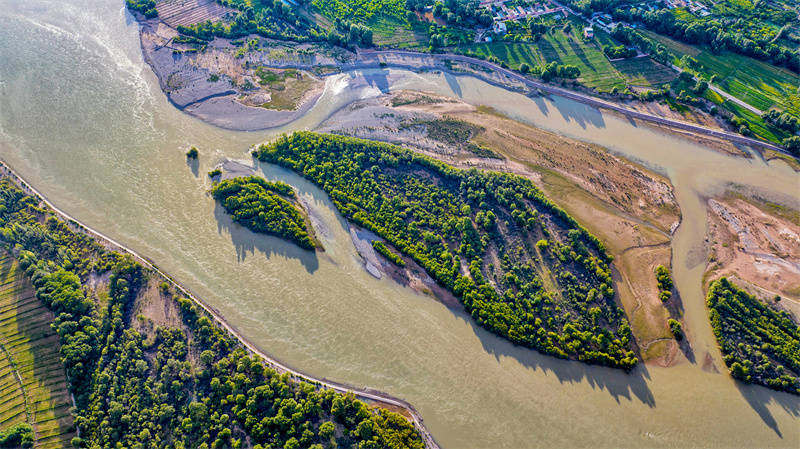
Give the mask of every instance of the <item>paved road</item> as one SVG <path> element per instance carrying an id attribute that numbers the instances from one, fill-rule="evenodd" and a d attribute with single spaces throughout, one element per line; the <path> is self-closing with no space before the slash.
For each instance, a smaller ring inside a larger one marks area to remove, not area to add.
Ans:
<path id="1" fill-rule="evenodd" d="M 764 113 L 764 112 L 755 107 L 726 92 L 720 88 L 710 83 L 709 82 L 708 88 L 730 101 L 735 103 L 743 107 L 760 116 Z M 671 64 L 671 68 L 679 72 L 679 73 L 684 71 L 684 69 L 673 64 Z"/>
<path id="2" fill-rule="evenodd" d="M 487 61 L 462 55 L 448 54 L 432 54 L 398 50 L 359 50 L 356 65 L 366 67 L 384 62 L 388 65 L 415 68 L 431 68 L 440 69 L 445 60 L 457 61 L 477 65 L 501 74 L 512 80 L 522 83 L 527 87 L 563 97 L 595 107 L 616 111 L 628 117 L 692 132 L 723 139 L 736 143 L 770 149 L 794 157 L 781 147 L 764 141 L 743 136 L 736 133 L 711 128 L 697 124 L 663 117 L 631 109 L 622 105 L 584 94 L 529 79 L 523 75 Z M 413 58 L 417 60 L 406 64 L 388 60 L 393 57 L 406 58 Z M 476 72 L 473 76 L 481 77 Z"/>
<path id="3" fill-rule="evenodd" d="M 357 397 L 374 401 L 383 404 L 397 407 L 407 410 L 413 422 L 420 433 L 427 449 L 440 449 L 433 437 L 424 425 L 421 417 L 411 404 L 405 401 L 377 391 L 354 387 L 328 380 L 324 378 L 316 378 L 288 366 L 271 356 L 263 352 L 251 343 L 226 321 L 216 310 L 199 299 L 156 266 L 149 260 L 129 248 L 105 235 L 85 225 L 51 203 L 4 162 L 0 160 L 0 177 L 6 176 L 10 178 L 28 194 L 38 197 L 40 201 L 48 206 L 63 220 L 68 223 L 73 222 L 77 224 L 79 229 L 73 229 L 90 235 L 113 249 L 128 253 L 147 268 L 157 273 L 170 283 L 179 291 L 192 300 L 212 316 L 216 323 L 240 341 L 246 349 L 265 360 L 271 367 L 282 373 L 289 373 L 293 379 L 319 385 L 325 388 L 329 388 L 340 393 L 352 393 Z"/>

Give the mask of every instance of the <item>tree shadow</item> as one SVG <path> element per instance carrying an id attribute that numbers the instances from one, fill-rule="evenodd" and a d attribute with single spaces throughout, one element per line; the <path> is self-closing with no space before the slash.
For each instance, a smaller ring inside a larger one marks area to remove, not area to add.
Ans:
<path id="1" fill-rule="evenodd" d="M 595 67 L 590 61 L 586 55 L 584 49 L 579 45 L 577 43 L 574 39 L 568 39 L 568 42 L 573 52 L 581 61 L 584 65 L 593 71 L 597 71 Z"/>
<path id="2" fill-rule="evenodd" d="M 214 215 L 218 225 L 218 233 L 222 234 L 224 230 L 229 234 L 236 249 L 238 263 L 243 261 L 250 255 L 255 255 L 256 251 L 262 254 L 269 260 L 275 255 L 287 258 L 293 258 L 299 260 L 308 272 L 312 274 L 319 268 L 319 262 L 316 251 L 303 249 L 295 244 L 275 236 L 256 233 L 233 221 L 230 215 L 216 202 L 214 210 Z"/>
<path id="3" fill-rule="evenodd" d="M 631 401 L 635 399 L 652 408 L 656 405 L 655 397 L 647 384 L 650 376 L 646 366 L 642 362 L 628 374 L 624 370 L 595 365 L 589 365 L 578 361 L 566 360 L 543 354 L 533 349 L 517 345 L 482 328 L 465 311 L 450 309 L 458 316 L 462 318 L 470 324 L 485 350 L 499 361 L 502 357 L 511 357 L 527 368 L 554 374 L 561 384 L 588 382 L 592 388 L 607 391 L 619 404 L 622 397 Z"/>
<path id="4" fill-rule="evenodd" d="M 547 103 L 543 97 L 538 95 L 534 95 L 536 96 L 529 96 L 529 97 L 537 106 L 545 117 L 549 115 L 549 108 Z"/>
<path id="5" fill-rule="evenodd" d="M 780 439 L 784 437 L 774 416 L 766 406 L 772 402 L 781 406 L 783 410 L 790 414 L 795 418 L 800 418 L 800 400 L 795 396 L 788 393 L 771 390 L 763 386 L 743 383 L 735 379 L 736 386 L 744 398 L 766 425 L 772 429 Z"/>
<path id="6" fill-rule="evenodd" d="M 389 73 L 388 70 L 372 70 L 368 72 L 364 72 L 360 73 L 367 85 L 375 87 L 380 90 L 381 93 L 388 93 L 390 89 L 390 84 L 388 78 Z M 351 73 L 351 77 L 358 76 L 354 73 Z"/>
<path id="7" fill-rule="evenodd" d="M 457 97 L 462 98 L 462 90 L 460 85 L 456 77 L 448 72 L 444 71 L 443 74 L 446 81 L 453 92 Z"/>
<path id="8" fill-rule="evenodd" d="M 682 299 L 677 289 L 673 287 L 672 294 L 672 298 L 666 303 L 666 307 L 669 313 L 669 316 L 680 321 L 680 318 L 684 316 L 684 308 L 682 304 Z M 685 335 L 684 338 L 678 342 L 679 348 L 690 363 L 695 364 L 697 363 L 696 356 L 689 340 Z"/>
<path id="9" fill-rule="evenodd" d="M 551 62 L 555 62 L 560 65 L 564 64 L 563 63 L 558 51 L 548 39 L 542 39 L 536 43 L 537 46 L 543 59 L 543 63 L 546 64 Z M 561 53 L 566 53 L 566 49 L 558 42 L 557 43 L 563 52 Z"/>
<path id="10" fill-rule="evenodd" d="M 639 363 L 636 368 L 629 373 L 619 369 L 596 365 L 591 365 L 578 361 L 560 359 L 514 343 L 480 326 L 456 298 L 441 298 L 437 296 L 437 299 L 451 311 L 455 317 L 469 324 L 473 332 L 479 339 L 485 351 L 494 356 L 498 362 L 505 357 L 513 358 L 525 367 L 534 371 L 538 370 L 555 375 L 560 383 L 580 383 L 586 381 L 592 388 L 607 391 L 619 405 L 621 397 L 632 401 L 636 399 L 652 408 L 656 405 L 655 397 L 647 384 L 650 376 L 645 363 Z M 395 281 L 405 285 L 402 281 L 392 276 Z M 415 265 L 413 269 L 422 270 L 419 266 Z"/>
<path id="11" fill-rule="evenodd" d="M 563 97 L 551 101 L 566 122 L 573 122 L 585 130 L 588 124 L 596 128 L 605 128 L 605 121 L 600 110 L 594 107 L 582 104 Z"/>
<path id="12" fill-rule="evenodd" d="M 194 176 L 197 177 L 199 176 L 199 160 L 196 158 L 191 158 L 187 157 L 186 159 L 186 163 L 189 168 Z"/>

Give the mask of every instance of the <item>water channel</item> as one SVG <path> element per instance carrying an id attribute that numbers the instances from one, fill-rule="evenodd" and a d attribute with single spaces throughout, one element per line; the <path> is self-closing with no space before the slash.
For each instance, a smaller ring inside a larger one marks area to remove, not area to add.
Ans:
<path id="1" fill-rule="evenodd" d="M 684 218 L 673 241 L 675 279 L 686 309 L 686 323 L 697 354 L 708 352 L 721 367 L 702 300 L 702 242 L 706 225 L 704 199 L 733 183 L 752 187 L 776 199 L 797 203 L 800 179 L 785 163 L 725 155 L 689 141 L 565 99 L 528 98 L 470 78 L 439 74 L 378 70 L 363 74 L 341 74 L 328 81 L 324 95 L 307 115 L 283 129 L 251 133 L 226 131 L 203 123 L 171 107 L 141 56 L 136 23 L 125 12 L 121 1 L 0 0 L 0 156 L 63 210 L 148 257 L 212 305 L 256 345 L 290 365 L 321 377 L 382 390 L 412 402 L 444 448 L 609 447 L 797 447 L 800 442 L 800 402 L 796 397 L 734 382 L 728 375 L 704 371 L 697 363 L 670 368 L 640 367 L 631 374 L 559 360 L 514 346 L 476 327 L 470 318 L 386 279 L 376 280 L 364 271 L 344 223 L 323 192 L 294 174 L 269 166 L 258 167 L 267 178 L 283 180 L 297 187 L 324 225 L 320 235 L 327 252 L 314 255 L 278 239 L 256 235 L 232 223 L 207 194 L 210 183 L 205 173 L 223 157 L 247 159 L 248 148 L 281 132 L 312 128 L 347 103 L 391 89 L 418 89 L 460 97 L 469 102 L 488 105 L 518 119 L 555 132 L 596 143 L 667 174 L 673 183 Z M 191 144 L 201 149 L 199 166 L 187 165 L 184 153 Z"/>

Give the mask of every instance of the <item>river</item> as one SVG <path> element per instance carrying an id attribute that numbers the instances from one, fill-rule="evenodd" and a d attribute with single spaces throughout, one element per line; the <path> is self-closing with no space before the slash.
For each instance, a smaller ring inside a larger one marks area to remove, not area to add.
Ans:
<path id="1" fill-rule="evenodd" d="M 305 117 L 281 130 L 254 133 L 232 132 L 208 126 L 170 106 L 140 54 L 137 26 L 119 1 L 56 0 L 0 0 L 0 156 L 61 209 L 148 257 L 214 307 L 257 346 L 294 367 L 317 376 L 384 391 L 412 402 L 435 437 L 444 448 L 611 447 L 797 447 L 800 442 L 800 402 L 797 397 L 736 383 L 726 374 L 710 373 L 691 363 L 667 369 L 640 366 L 632 374 L 555 359 L 507 343 L 476 327 L 470 318 L 385 279 L 376 280 L 363 270 L 344 223 L 324 193 L 298 176 L 274 167 L 259 166 L 266 178 L 283 180 L 297 187 L 324 225 L 320 235 L 327 252 L 314 255 L 273 237 L 257 236 L 232 223 L 207 194 L 210 183 L 205 173 L 223 157 L 248 159 L 247 148 L 283 132 L 311 128 L 349 102 L 391 88 L 421 89 L 457 96 L 474 103 L 490 105 L 514 117 L 559 133 L 596 143 L 660 171 L 672 179 L 684 218 L 673 242 L 675 280 L 686 310 L 686 323 L 696 354 L 710 353 L 719 369 L 723 368 L 707 321 L 701 288 L 705 210 L 703 198 L 733 183 L 750 186 L 778 198 L 797 202 L 800 178 L 783 163 L 726 156 L 688 141 L 564 99 L 531 99 L 470 78 L 396 71 L 372 71 L 366 85 L 347 73 L 330 80 L 320 101 Z M 199 165 L 188 165 L 183 153 L 193 144 L 200 149 Z"/>

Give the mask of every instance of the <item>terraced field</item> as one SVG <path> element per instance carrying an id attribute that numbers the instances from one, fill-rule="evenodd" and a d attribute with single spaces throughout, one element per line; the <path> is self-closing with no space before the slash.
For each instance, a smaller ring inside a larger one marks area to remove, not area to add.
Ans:
<path id="1" fill-rule="evenodd" d="M 213 0 L 162 0 L 157 3 L 156 7 L 159 17 L 166 23 L 172 27 L 176 27 L 179 25 L 187 26 L 207 21 L 208 20 L 215 22 L 227 17 L 232 17 L 237 12 L 232 9 L 221 5 Z"/>
<path id="2" fill-rule="evenodd" d="M 70 440 L 74 436 L 72 416 L 68 413 L 71 402 L 63 366 L 60 361 L 58 336 L 50 329 L 53 318 L 51 312 L 35 297 L 33 287 L 14 259 L 5 252 L 0 250 L 0 397 L 4 398 L 0 404 L 0 429 L 4 430 L 18 423 L 27 422 L 33 426 L 37 448 L 52 448 L 71 447 Z"/>

